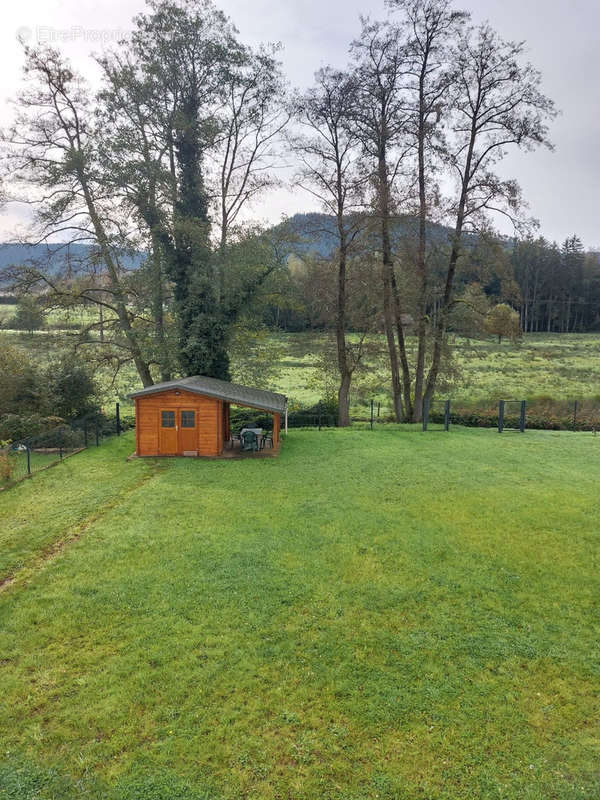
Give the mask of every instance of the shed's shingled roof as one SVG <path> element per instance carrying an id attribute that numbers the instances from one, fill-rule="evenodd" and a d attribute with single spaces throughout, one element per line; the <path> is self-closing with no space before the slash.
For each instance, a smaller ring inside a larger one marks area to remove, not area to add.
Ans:
<path id="1" fill-rule="evenodd" d="M 284 395 L 251 387 L 247 387 L 217 379 L 203 376 L 192 376 L 171 381 L 159 383 L 131 393 L 129 397 L 134 398 L 175 389 L 183 390 L 224 400 L 228 402 L 245 406 L 250 406 L 269 411 L 281 413 L 285 411 L 288 399 Z"/>

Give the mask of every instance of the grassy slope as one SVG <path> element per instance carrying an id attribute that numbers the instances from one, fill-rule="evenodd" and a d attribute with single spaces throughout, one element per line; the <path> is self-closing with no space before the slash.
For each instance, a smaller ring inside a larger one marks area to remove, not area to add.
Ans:
<path id="1" fill-rule="evenodd" d="M 0 751 L 10 760 L 22 754 L 82 780 L 72 797 L 94 796 L 90 774 L 106 783 L 97 796 L 159 800 L 193 796 L 148 789 L 127 793 L 124 775 L 156 775 L 172 770 L 215 798 L 588 798 L 598 796 L 598 513 L 598 440 L 589 435 L 535 433 L 503 435 L 479 429 L 423 434 L 410 427 L 291 434 L 279 459 L 237 462 L 179 460 L 123 463 L 127 440 L 78 456 L 1 497 L 3 520 L 20 518 L 19 536 L 12 536 L 13 561 L 30 559 L 33 550 L 69 533 L 75 521 L 85 534 L 23 584 L 0 594 Z M 71 493 L 68 477 L 79 459 L 78 490 Z M 67 794 L 25 794 L 21 788 L 6 797 L 63 797 Z M 49 522 L 43 541 L 38 531 Z"/>
<path id="2" fill-rule="evenodd" d="M 152 470 L 148 462 L 137 461 L 127 469 L 122 468 L 125 458 L 136 448 L 130 436 L 97 450 L 93 448 L 67 459 L 62 463 L 0 494 L 0 580 L 27 566 L 56 542 L 77 534 L 97 513 L 105 513 L 107 506 L 121 502 L 124 496 L 138 486 Z"/>

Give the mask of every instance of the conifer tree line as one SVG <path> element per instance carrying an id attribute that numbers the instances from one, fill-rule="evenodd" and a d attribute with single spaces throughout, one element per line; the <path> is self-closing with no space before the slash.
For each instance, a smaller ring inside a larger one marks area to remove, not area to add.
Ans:
<path id="1" fill-rule="evenodd" d="M 423 400 L 433 398 L 449 350 L 448 336 L 469 283 L 482 283 L 496 261 L 506 269 L 506 248 L 494 243 L 494 219 L 509 219 L 519 236 L 513 251 L 512 305 L 520 310 L 523 330 L 584 330 L 595 314 L 587 299 L 593 270 L 574 239 L 557 254 L 544 241 L 527 238 L 527 211 L 517 181 L 501 175 L 497 165 L 509 151 L 550 147 L 548 128 L 556 109 L 541 89 L 541 75 L 524 57 L 524 44 L 506 41 L 488 24 L 476 25 L 448 0 L 389 0 L 380 20 L 361 18 L 345 64 L 321 67 L 311 86 L 301 91 L 289 88 L 275 46 L 252 48 L 242 42 L 232 22 L 208 0 L 151 0 L 134 20 L 131 36 L 97 60 L 103 78 L 97 92 L 76 75 L 60 52 L 46 47 L 25 47 L 25 80 L 13 126 L 3 132 L 4 191 L 35 208 L 29 240 L 92 243 L 94 255 L 73 274 L 53 270 L 41 263 L 20 266 L 11 273 L 16 288 L 42 291 L 51 303 L 95 307 L 99 317 L 82 332 L 88 345 L 116 366 L 132 360 L 144 385 L 179 374 L 230 378 L 229 353 L 234 329 L 254 314 L 258 296 L 285 306 L 294 236 L 285 225 L 265 228 L 248 223 L 250 205 L 284 180 L 283 162 L 295 164 L 294 190 L 309 193 L 329 221 L 330 255 L 313 265 L 312 286 L 322 285 L 326 320 L 335 337 L 339 387 L 339 425 L 348 425 L 352 377 L 366 355 L 369 332 L 383 332 L 389 361 L 390 387 L 396 419 L 419 421 Z M 141 269 L 127 269 L 128 253 L 144 253 Z M 349 338 L 351 328 L 365 335 Z"/>
<path id="2" fill-rule="evenodd" d="M 516 242 L 511 257 L 515 276 L 520 292 L 519 301 L 516 305 L 520 312 L 521 328 L 524 332 L 584 332 L 597 329 L 600 322 L 600 260 L 597 252 L 585 252 L 581 240 L 575 235 L 566 239 L 561 246 L 547 241 L 542 237 L 536 239 L 529 237 Z"/>

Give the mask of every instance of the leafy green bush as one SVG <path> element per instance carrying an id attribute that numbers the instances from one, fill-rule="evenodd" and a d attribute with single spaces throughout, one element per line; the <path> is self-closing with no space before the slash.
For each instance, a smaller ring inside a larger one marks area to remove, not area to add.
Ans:
<path id="1" fill-rule="evenodd" d="M 53 416 L 43 416 L 39 414 L 32 414 L 24 416 L 16 414 L 5 414 L 0 417 L 0 439 L 6 439 L 12 441 L 19 441 L 30 437 L 39 435 L 46 431 L 52 430 L 63 424 L 64 420 L 59 417 Z"/>
<path id="2" fill-rule="evenodd" d="M 60 448 L 68 450 L 72 449 L 76 449 L 83 446 L 84 442 L 83 431 L 71 428 L 70 426 L 63 424 L 29 439 L 28 444 L 33 449 L 49 449 Z"/>
<path id="3" fill-rule="evenodd" d="M 320 420 L 321 426 L 332 427 L 337 426 L 338 410 L 337 398 L 330 397 L 321 400 L 312 406 L 306 408 L 294 407 L 288 414 L 288 423 L 290 427 L 314 427 L 318 425 Z"/>
<path id="4" fill-rule="evenodd" d="M 45 312 L 40 302 L 40 298 L 32 295 L 24 295 L 18 299 L 15 316 L 7 322 L 6 328 L 16 330 L 24 330 L 31 333 L 44 327 L 45 321 Z"/>
<path id="5" fill-rule="evenodd" d="M 332 427 L 337 424 L 338 408 L 337 399 L 333 398 L 323 400 L 309 407 L 305 408 L 294 406 L 288 411 L 288 427 L 317 427 L 320 418 L 322 426 Z M 273 418 L 271 414 L 244 408 L 233 408 L 230 412 L 230 427 L 232 432 L 236 433 L 243 428 L 255 426 L 268 430 L 272 429 L 273 423 Z M 284 421 L 282 417 L 282 427 Z"/>
<path id="6" fill-rule="evenodd" d="M 107 415 L 101 414 L 96 415 L 92 415 L 88 418 L 89 420 L 97 418 L 103 435 L 111 435 L 116 432 L 116 414 L 111 414 Z M 124 432 L 135 428 L 135 416 L 127 414 L 120 414 L 120 423 L 121 431 Z M 79 427 L 82 423 L 78 421 L 77 423 Z"/>
<path id="7" fill-rule="evenodd" d="M 92 439 L 95 435 L 97 427 L 99 436 L 103 437 L 110 436 L 116 433 L 116 419 L 114 415 L 108 417 L 100 413 L 94 413 L 68 423 L 60 417 L 35 414 L 24 416 L 16 414 L 7 414 L 0 416 L 0 441 L 4 439 L 14 442 L 19 442 L 27 440 L 32 448 L 48 448 L 63 447 L 67 449 L 83 446 L 85 439 L 85 430 Z M 131 416 L 125 415 L 121 420 L 121 429 L 123 433 L 135 427 L 135 419 Z"/>
<path id="8" fill-rule="evenodd" d="M 43 367 L 33 365 L 20 348 L 8 346 L 0 349 L 0 410 L 5 414 L 11 413 L 25 418 L 36 414 L 42 416 L 57 416 L 65 420 L 71 420 L 86 414 L 99 412 L 98 390 L 89 365 L 73 357 L 63 357 Z"/>
<path id="9" fill-rule="evenodd" d="M 58 362 L 48 372 L 48 391 L 53 412 L 67 420 L 98 411 L 97 394 L 97 387 L 91 373 L 90 368 L 86 364 L 69 359 Z"/>
<path id="10" fill-rule="evenodd" d="M 238 433 L 243 427 L 259 427 L 267 430 L 271 430 L 273 425 L 273 418 L 271 414 L 250 409 L 238 408 L 230 409 L 230 428 L 233 433 Z"/>

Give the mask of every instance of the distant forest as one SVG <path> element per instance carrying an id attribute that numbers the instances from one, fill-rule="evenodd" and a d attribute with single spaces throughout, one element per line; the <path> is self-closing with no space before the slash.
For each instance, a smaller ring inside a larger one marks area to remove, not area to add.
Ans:
<path id="1" fill-rule="evenodd" d="M 585 251 L 581 240 L 574 234 L 560 245 L 541 236 L 522 239 L 500 238 L 493 236 L 472 235 L 465 237 L 463 258 L 457 275 L 456 290 L 458 298 L 470 298 L 474 286 L 479 287 L 491 303 L 506 302 L 519 312 L 522 332 L 568 333 L 600 330 L 600 252 Z M 295 214 L 287 223 L 294 240 L 291 250 L 300 258 L 326 261 L 335 257 L 335 219 L 321 213 Z M 271 305 L 265 322 L 292 330 L 322 327 L 318 314 L 311 311 L 310 286 L 300 282 L 296 289 L 295 302 L 284 307 Z M 436 263 L 444 264 L 440 256 L 450 247 L 451 229 L 439 224 L 430 224 L 428 234 L 431 250 L 431 268 L 441 293 L 443 273 Z M 400 273 L 411 257 L 409 244 L 415 237 L 416 218 L 404 217 L 394 223 L 394 245 Z M 430 312 L 435 312 L 435 297 Z M 415 313 L 408 303 L 406 310 Z"/>
<path id="2" fill-rule="evenodd" d="M 560 245 L 543 237 L 520 239 L 491 237 L 488 241 L 479 235 L 465 236 L 465 254 L 457 278 L 457 296 L 469 297 L 473 286 L 479 286 L 492 303 L 507 302 L 519 312 L 522 332 L 574 333 L 600 330 L 600 252 L 585 251 L 581 241 L 575 234 Z M 277 227 L 282 236 L 284 227 L 289 240 L 290 257 L 325 263 L 334 258 L 336 245 L 335 218 L 319 213 L 295 214 Z M 315 311 L 307 282 L 295 280 L 292 273 L 286 286 L 282 286 L 283 297 L 272 298 L 266 303 L 263 321 L 270 326 L 296 331 L 324 327 L 319 313 Z M 0 269 L 37 260 L 46 261 L 53 272 L 75 274 L 87 268 L 93 249 L 91 245 L 35 245 L 0 244 Z M 403 261 L 411 258 L 406 246 L 415 236 L 416 218 L 404 217 L 395 222 L 393 238 L 401 272 Z M 438 256 L 448 248 L 452 230 L 442 225 L 431 223 L 427 236 Z M 126 269 L 135 270 L 145 262 L 144 253 L 122 253 L 121 260 Z M 4 295 L 4 302 L 11 302 L 12 297 Z"/>

